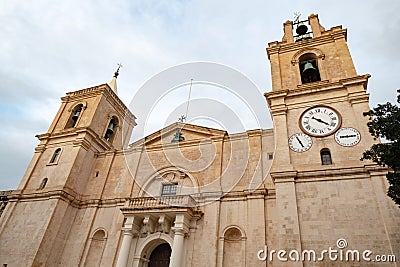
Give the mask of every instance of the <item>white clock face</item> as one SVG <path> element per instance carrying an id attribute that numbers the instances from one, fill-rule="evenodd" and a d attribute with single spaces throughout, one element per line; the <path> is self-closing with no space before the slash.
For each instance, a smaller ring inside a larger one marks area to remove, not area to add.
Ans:
<path id="1" fill-rule="evenodd" d="M 301 115 L 299 123 L 300 127 L 304 132 L 313 136 L 320 137 L 326 136 L 331 134 L 335 132 L 339 128 L 341 124 L 341 118 L 338 112 L 332 108 L 325 106 L 317 106 L 308 109 Z"/>
<path id="2" fill-rule="evenodd" d="M 296 133 L 289 138 L 289 146 L 293 151 L 298 152 L 304 152 L 310 149 L 312 145 L 312 141 L 311 137 L 303 133 Z"/>
<path id="3" fill-rule="evenodd" d="M 341 128 L 336 132 L 335 137 L 336 142 L 341 145 L 346 147 L 358 145 L 357 144 L 360 142 L 361 136 L 357 129 L 351 128 Z"/>

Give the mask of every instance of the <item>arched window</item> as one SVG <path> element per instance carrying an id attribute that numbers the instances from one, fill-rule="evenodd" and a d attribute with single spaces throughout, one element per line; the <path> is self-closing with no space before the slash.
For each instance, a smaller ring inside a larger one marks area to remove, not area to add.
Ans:
<path id="1" fill-rule="evenodd" d="M 59 157 L 61 152 L 61 148 L 57 148 L 54 153 L 50 161 L 50 165 L 52 163 L 57 163 Z"/>
<path id="2" fill-rule="evenodd" d="M 40 190 L 44 189 L 48 181 L 48 178 L 44 178 L 41 183 L 38 189 L 39 190 Z"/>
<path id="3" fill-rule="evenodd" d="M 299 67 L 301 78 L 301 80 L 303 84 L 308 83 L 319 81 L 321 81 L 320 74 L 318 67 L 318 64 L 316 55 L 312 53 L 306 53 L 299 58 Z"/>
<path id="4" fill-rule="evenodd" d="M 71 114 L 66 126 L 66 130 L 68 128 L 72 128 L 76 126 L 79 117 L 82 112 L 83 108 L 83 104 L 78 104 L 73 110 L 72 108 Z"/>
<path id="5" fill-rule="evenodd" d="M 332 159 L 331 154 L 329 149 L 325 148 L 321 150 L 320 153 L 322 165 L 331 165 L 332 163 Z"/>
<path id="6" fill-rule="evenodd" d="M 116 129 L 118 125 L 118 120 L 115 116 L 113 117 L 112 117 L 109 123 L 105 134 L 104 137 L 107 141 L 112 142 L 114 138 Z"/>

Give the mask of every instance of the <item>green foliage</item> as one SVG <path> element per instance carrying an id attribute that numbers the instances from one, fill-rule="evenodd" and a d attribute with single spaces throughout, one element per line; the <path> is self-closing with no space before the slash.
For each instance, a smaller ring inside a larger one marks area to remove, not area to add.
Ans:
<path id="1" fill-rule="evenodd" d="M 380 104 L 372 110 L 364 113 L 364 116 L 369 116 L 370 121 L 367 124 L 369 131 L 374 138 L 382 138 L 388 142 L 375 144 L 368 150 L 364 152 L 361 160 L 365 159 L 370 160 L 382 166 L 386 166 L 391 169 L 386 176 L 390 186 L 387 194 L 394 200 L 396 204 L 400 205 L 400 107 L 387 102 L 386 104 Z M 397 102 L 400 103 L 400 89 L 396 91 L 399 93 L 397 98 Z"/>

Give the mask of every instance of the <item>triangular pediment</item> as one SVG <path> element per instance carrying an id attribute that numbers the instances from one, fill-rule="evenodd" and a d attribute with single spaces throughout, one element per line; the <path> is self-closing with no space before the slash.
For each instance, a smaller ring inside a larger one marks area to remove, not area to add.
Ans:
<path id="1" fill-rule="evenodd" d="M 141 139 L 129 145 L 131 148 L 145 145 L 146 146 L 155 146 L 165 144 L 170 144 L 177 132 L 179 130 L 184 139 L 182 142 L 186 143 L 198 141 L 202 141 L 206 139 L 223 138 L 227 133 L 226 131 L 222 130 L 205 127 L 186 123 L 177 122 L 170 125 Z"/>

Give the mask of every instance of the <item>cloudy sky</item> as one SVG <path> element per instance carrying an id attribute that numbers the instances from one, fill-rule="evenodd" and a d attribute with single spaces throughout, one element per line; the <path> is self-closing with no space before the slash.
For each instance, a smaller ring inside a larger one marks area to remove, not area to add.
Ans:
<path id="1" fill-rule="evenodd" d="M 0 122 L 0 155 L 1 159 L 0 190 L 16 188 L 33 154 L 34 148 L 38 143 L 35 134 L 46 132 L 60 104 L 60 97 L 67 92 L 105 83 L 112 77 L 118 62 L 123 64 L 118 81 L 119 96 L 128 106 L 142 86 L 155 75 L 173 66 L 197 61 L 218 63 L 239 71 L 252 81 L 260 93 L 270 91 L 271 87 L 269 64 L 265 51 L 268 42 L 282 39 L 283 21 L 293 19 L 294 12 L 301 12 L 303 20 L 311 13 L 318 14 L 321 24 L 327 29 L 338 24 L 348 29 L 348 42 L 358 74 L 370 73 L 369 91 L 371 95 L 370 105 L 395 100 L 395 90 L 400 87 L 400 54 L 399 50 L 400 4 L 399 0 L 331 1 L 324 0 L 238 1 L 145 0 L 97 1 L 54 1 L 38 0 L 34 1 L 0 0 Z M 273 127 L 265 105 L 265 117 L 260 118 L 260 126 L 266 128 Z M 173 94 L 168 101 L 162 101 L 167 106 L 182 105 L 179 101 L 175 104 Z M 132 107 L 132 111 L 138 118 L 149 117 Z M 213 94 L 209 85 L 204 91 Z M 193 87 L 199 93 L 200 84 Z M 163 127 L 164 123 L 152 127 Z M 212 113 L 206 115 L 212 118 Z"/>

